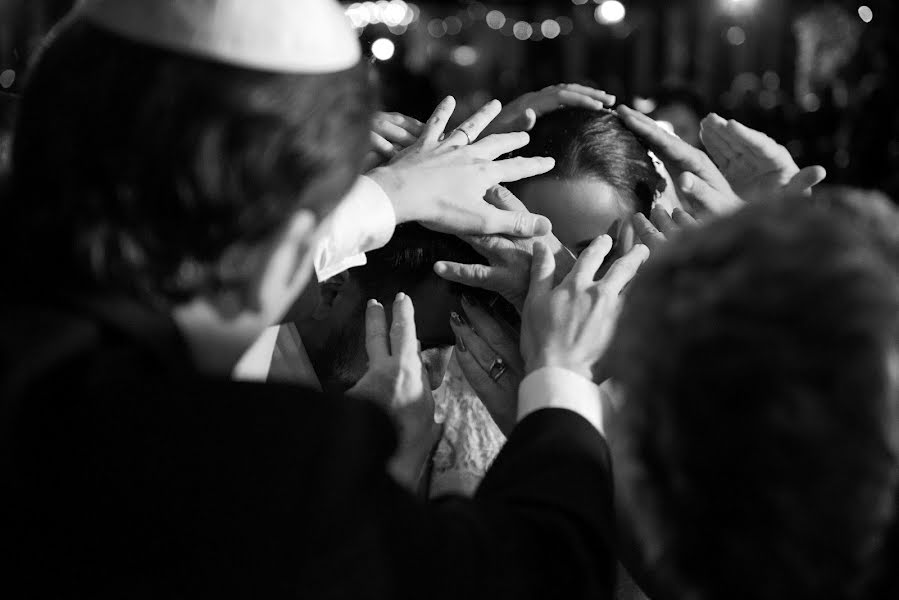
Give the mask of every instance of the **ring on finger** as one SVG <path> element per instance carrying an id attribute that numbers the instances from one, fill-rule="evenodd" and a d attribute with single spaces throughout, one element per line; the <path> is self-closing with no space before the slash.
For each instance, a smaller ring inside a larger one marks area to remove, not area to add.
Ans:
<path id="1" fill-rule="evenodd" d="M 453 134 L 458 133 L 462 133 L 465 137 L 467 141 L 467 145 L 471 145 L 473 142 L 469 134 L 465 129 L 460 127 L 453 131 Z"/>
<path id="2" fill-rule="evenodd" d="M 491 365 L 489 371 L 489 375 L 492 380 L 496 382 L 503 376 L 508 369 L 508 365 L 507 365 L 502 357 L 496 357 Z"/>

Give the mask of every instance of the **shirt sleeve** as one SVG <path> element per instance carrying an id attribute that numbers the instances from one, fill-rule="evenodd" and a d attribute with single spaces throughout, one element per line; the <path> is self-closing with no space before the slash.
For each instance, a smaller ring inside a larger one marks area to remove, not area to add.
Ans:
<path id="1" fill-rule="evenodd" d="M 314 264 L 318 280 L 324 281 L 348 269 L 366 264 L 366 259 L 364 253 L 384 246 L 392 237 L 396 224 L 396 218 L 391 201 L 381 187 L 372 179 L 362 176 L 324 224 L 325 232 L 315 251 Z"/>
<path id="2" fill-rule="evenodd" d="M 545 408 L 560 408 L 570 410 L 582 416 L 604 435 L 603 422 L 602 400 L 600 388 L 594 382 L 566 369 L 554 367 L 544 367 L 531 373 L 522 381 L 519 390 L 518 418 L 519 422 L 532 413 Z"/>

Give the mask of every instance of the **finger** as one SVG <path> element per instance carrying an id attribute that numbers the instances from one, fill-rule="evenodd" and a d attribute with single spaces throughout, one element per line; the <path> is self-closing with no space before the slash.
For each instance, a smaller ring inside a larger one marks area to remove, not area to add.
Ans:
<path id="1" fill-rule="evenodd" d="M 707 211 L 716 215 L 724 214 L 739 209 L 744 203 L 734 193 L 723 193 L 712 187 L 701 178 L 689 172 L 684 172 L 678 179 L 678 187 L 690 202 L 701 207 Z"/>
<path id="2" fill-rule="evenodd" d="M 477 140 L 477 139 L 483 131 L 499 114 L 502 108 L 501 103 L 497 100 L 492 100 L 485 105 L 465 121 L 445 138 L 444 143 L 457 146 L 466 145 Z"/>
<path id="3" fill-rule="evenodd" d="M 728 143 L 723 137 L 720 131 L 720 126 L 716 124 L 718 119 L 726 124 L 722 118 L 714 114 L 710 114 L 703 122 L 701 127 L 700 138 L 714 161 L 722 168 L 726 168 L 728 164 L 736 159 L 738 154 Z"/>
<path id="4" fill-rule="evenodd" d="M 666 238 L 670 239 L 671 236 L 679 231 L 679 227 L 665 209 L 660 206 L 655 206 L 651 212 L 651 221 L 660 232 L 664 234 Z"/>
<path id="5" fill-rule="evenodd" d="M 545 242 L 539 241 L 534 244 L 528 297 L 542 297 L 552 291 L 555 268 L 555 259 Z"/>
<path id="6" fill-rule="evenodd" d="M 456 104 L 455 99 L 451 96 L 449 96 L 440 102 L 423 128 L 420 140 L 423 145 L 428 146 L 436 145 L 443 134 L 450 119 L 455 109 Z"/>
<path id="7" fill-rule="evenodd" d="M 809 194 L 814 186 L 824 181 L 827 175 L 826 168 L 819 166 L 813 166 L 804 168 L 796 174 L 784 189 L 784 194 Z"/>
<path id="8" fill-rule="evenodd" d="M 496 161 L 490 164 L 491 172 L 491 178 L 498 183 L 511 182 L 543 174 L 553 169 L 555 165 L 554 159 L 547 157 L 518 157 L 514 158 Z"/>
<path id="9" fill-rule="evenodd" d="M 585 108 L 593 110 L 598 110 L 614 103 L 614 97 L 598 90 L 575 84 L 562 84 L 546 88 L 537 93 L 530 105 L 535 111 L 538 116 L 542 116 L 565 106 Z"/>
<path id="10" fill-rule="evenodd" d="M 650 252 L 649 248 L 641 243 L 633 247 L 625 256 L 615 262 L 602 280 L 603 285 L 613 293 L 620 293 L 623 288 L 633 279 L 642 264 L 649 258 Z"/>
<path id="11" fill-rule="evenodd" d="M 477 142 L 471 146 L 471 152 L 475 157 L 487 160 L 493 160 L 503 155 L 523 147 L 529 143 L 530 139 L 529 134 L 522 132 L 514 132 L 516 133 L 494 134 L 489 136 Z"/>
<path id="12" fill-rule="evenodd" d="M 527 238 L 546 235 L 551 232 L 552 226 L 551 222 L 544 216 L 533 214 L 527 211 L 508 211 L 498 209 L 484 202 L 482 209 L 483 225 L 485 229 L 481 234 L 496 234 Z"/>
<path id="13" fill-rule="evenodd" d="M 535 110 L 531 108 L 527 108 L 524 113 L 523 117 L 522 126 L 522 131 L 531 131 L 536 124 L 538 116 Z"/>
<path id="14" fill-rule="evenodd" d="M 509 367 L 521 372 L 523 368 L 518 350 L 519 343 L 513 339 L 502 325 L 482 307 L 472 302 L 463 295 L 462 304 L 467 321 L 480 338 L 487 343 L 495 355 L 503 357 Z"/>
<path id="15" fill-rule="evenodd" d="M 651 222 L 645 215 L 638 213 L 633 216 L 632 220 L 636 234 L 643 244 L 650 248 L 652 252 L 659 250 L 668 240 Z"/>
<path id="16" fill-rule="evenodd" d="M 603 103 L 605 106 L 610 106 L 616 103 L 616 96 L 605 91 L 579 84 L 564 84 L 567 90 L 580 94 L 588 96 Z"/>
<path id="17" fill-rule="evenodd" d="M 581 253 L 573 268 L 566 277 L 565 281 L 573 283 L 578 287 L 582 287 L 592 283 L 597 272 L 612 249 L 614 241 L 610 235 L 602 235 L 593 240 Z"/>
<path id="18" fill-rule="evenodd" d="M 392 312 L 392 322 L 390 330 L 390 339 L 392 356 L 404 356 L 417 353 L 418 345 L 414 316 L 414 308 L 411 300 L 405 293 L 399 293 L 394 302 Z"/>
<path id="19" fill-rule="evenodd" d="M 502 288 L 502 275 L 496 268 L 485 265 L 475 264 L 468 264 L 446 261 L 437 261 L 434 266 L 434 272 L 442 279 L 467 286 L 497 292 Z"/>
<path id="20" fill-rule="evenodd" d="M 450 325 L 458 339 L 462 341 L 462 347 L 465 348 L 465 352 L 471 355 L 480 369 L 488 374 L 494 362 L 498 356 L 497 352 L 486 341 L 480 337 L 479 332 L 475 332 L 472 328 L 459 314 L 455 312 L 451 314 Z"/>
<path id="21" fill-rule="evenodd" d="M 527 209 L 523 203 L 507 188 L 497 184 L 488 190 L 485 199 L 488 203 L 497 208 L 502 210 L 519 211 L 526 211 Z"/>
<path id="22" fill-rule="evenodd" d="M 675 208 L 672 214 L 672 217 L 675 223 L 682 229 L 686 229 L 698 227 L 699 223 L 694 217 L 681 208 Z"/>
<path id="23" fill-rule="evenodd" d="M 764 133 L 750 128 L 733 119 L 727 122 L 727 127 L 723 131 L 733 145 L 740 147 L 745 152 L 749 152 L 758 158 L 771 160 L 779 162 L 786 160 L 792 162 L 792 158 L 786 149 Z"/>
<path id="24" fill-rule="evenodd" d="M 389 357 L 390 353 L 385 311 L 383 306 L 376 300 L 372 299 L 367 303 L 365 318 L 365 342 L 367 354 L 370 362 L 374 362 Z"/>
<path id="25" fill-rule="evenodd" d="M 415 118 L 396 112 L 391 112 L 389 113 L 377 113 L 380 117 L 391 122 L 396 125 L 403 128 L 411 134 L 417 137 L 421 135 L 424 128 L 424 124 Z"/>
<path id="26" fill-rule="evenodd" d="M 653 120 L 639 112 L 624 106 L 619 106 L 617 110 L 626 126 L 643 139 L 670 170 L 688 171 L 693 173 L 718 189 L 727 190 L 729 185 L 724 177 L 708 156 L 700 150 L 691 146 L 679 138 L 670 134 L 656 124 Z"/>
<path id="27" fill-rule="evenodd" d="M 412 134 L 405 129 L 387 120 L 376 118 L 374 124 L 375 132 L 390 142 L 396 144 L 406 147 L 410 146 L 418 140 L 418 136 Z"/>
<path id="28" fill-rule="evenodd" d="M 370 132 L 370 140 L 373 150 L 384 157 L 389 158 L 393 157 L 396 153 L 395 149 L 392 143 L 377 133 L 375 132 Z"/>

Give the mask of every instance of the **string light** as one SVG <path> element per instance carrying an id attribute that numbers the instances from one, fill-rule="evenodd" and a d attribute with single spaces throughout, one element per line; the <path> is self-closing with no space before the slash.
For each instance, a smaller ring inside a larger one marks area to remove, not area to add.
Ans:
<path id="1" fill-rule="evenodd" d="M 395 52 L 395 45 L 390 39 L 384 38 L 379 38 L 373 42 L 371 47 L 373 56 L 380 61 L 386 61 L 392 58 Z"/>
<path id="2" fill-rule="evenodd" d="M 596 21 L 602 24 L 617 24 L 624 20 L 626 13 L 626 9 L 624 5 L 617 0 L 605 0 L 595 10 L 595 17 Z"/>
<path id="3" fill-rule="evenodd" d="M 861 5 L 858 10 L 858 14 L 861 20 L 866 23 L 870 23 L 873 19 L 874 15 L 872 9 L 865 5 Z"/>
<path id="4" fill-rule="evenodd" d="M 513 34 L 515 38 L 522 41 L 526 40 L 531 37 L 533 33 L 533 29 L 531 25 L 526 22 L 520 21 L 515 23 L 513 27 Z"/>
<path id="5" fill-rule="evenodd" d="M 506 21 L 506 17 L 501 11 L 497 10 L 492 10 L 488 12 L 485 19 L 487 24 L 491 29 L 498 30 L 502 28 Z"/>
<path id="6" fill-rule="evenodd" d="M 559 36 L 561 32 L 561 28 L 558 22 L 551 19 L 546 19 L 541 25 L 541 31 L 544 37 L 548 39 L 553 39 Z"/>

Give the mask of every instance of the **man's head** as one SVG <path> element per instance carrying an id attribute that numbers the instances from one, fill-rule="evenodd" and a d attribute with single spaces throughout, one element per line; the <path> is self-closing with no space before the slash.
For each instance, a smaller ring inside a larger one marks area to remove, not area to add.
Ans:
<path id="1" fill-rule="evenodd" d="M 827 196 L 756 205 L 679 239 L 647 264 L 630 289 L 609 358 L 621 395 L 621 410 L 611 418 L 609 432 L 620 495 L 650 568 L 677 598 L 857 598 L 876 568 L 886 533 L 896 518 L 899 435 L 899 217 L 893 207 L 840 192 Z"/>
<path id="2" fill-rule="evenodd" d="M 433 272 L 434 262 L 445 260 L 472 264 L 483 263 L 483 258 L 456 236 L 434 232 L 416 224 L 407 224 L 398 227 L 392 239 L 385 247 L 367 254 L 367 265 L 349 270 L 319 284 L 318 294 L 304 314 L 288 314 L 288 319 L 295 322 L 320 380 L 327 389 L 345 389 L 352 386 L 366 372 L 367 362 L 364 340 L 364 314 L 368 299 L 378 299 L 384 306 L 390 320 L 390 309 L 397 294 L 404 291 L 415 304 L 416 331 L 422 347 L 422 356 L 434 389 L 440 385 L 455 341 L 449 322 L 451 312 L 461 312 L 459 299 L 463 291 L 473 297 L 483 296 L 481 292 L 446 282 Z"/>
<path id="3" fill-rule="evenodd" d="M 318 221 L 331 210 L 357 177 L 365 153 L 372 102 L 364 65 L 341 65 L 340 70 L 294 69 L 280 48 L 265 49 L 265 33 L 279 40 L 278 24 L 245 3 L 221 2 L 260 17 L 245 24 L 246 46 L 223 44 L 224 52 L 217 52 L 218 35 L 236 33 L 214 29 L 197 49 L 172 43 L 148 30 L 139 33 L 99 18 L 75 17 L 53 35 L 30 74 L 19 111 L 13 151 L 13 193 L 3 210 L 14 221 L 13 260 L 28 261 L 27 275 L 40 274 L 56 287 L 96 289 L 129 295 L 168 309 L 204 299 L 224 322 L 248 311 L 273 321 L 305 284 L 304 255 Z M 128 6 L 161 7 L 178 16 L 217 9 L 218 3 L 130 1 Z M 348 26 L 335 4 L 339 18 L 313 24 L 340 38 Z M 117 2 L 93 2 L 116 10 Z"/>
<path id="4" fill-rule="evenodd" d="M 553 233 L 572 251 L 578 252 L 598 236 L 607 232 L 616 220 L 626 221 L 637 212 L 648 214 L 657 195 L 664 190 L 665 182 L 656 170 L 646 148 L 613 112 L 574 108 L 563 108 L 540 118 L 530 134 L 530 142 L 520 153 L 525 156 L 547 156 L 556 159 L 556 168 L 547 175 L 527 180 L 511 187 L 531 212 L 547 216 L 553 222 Z"/>

